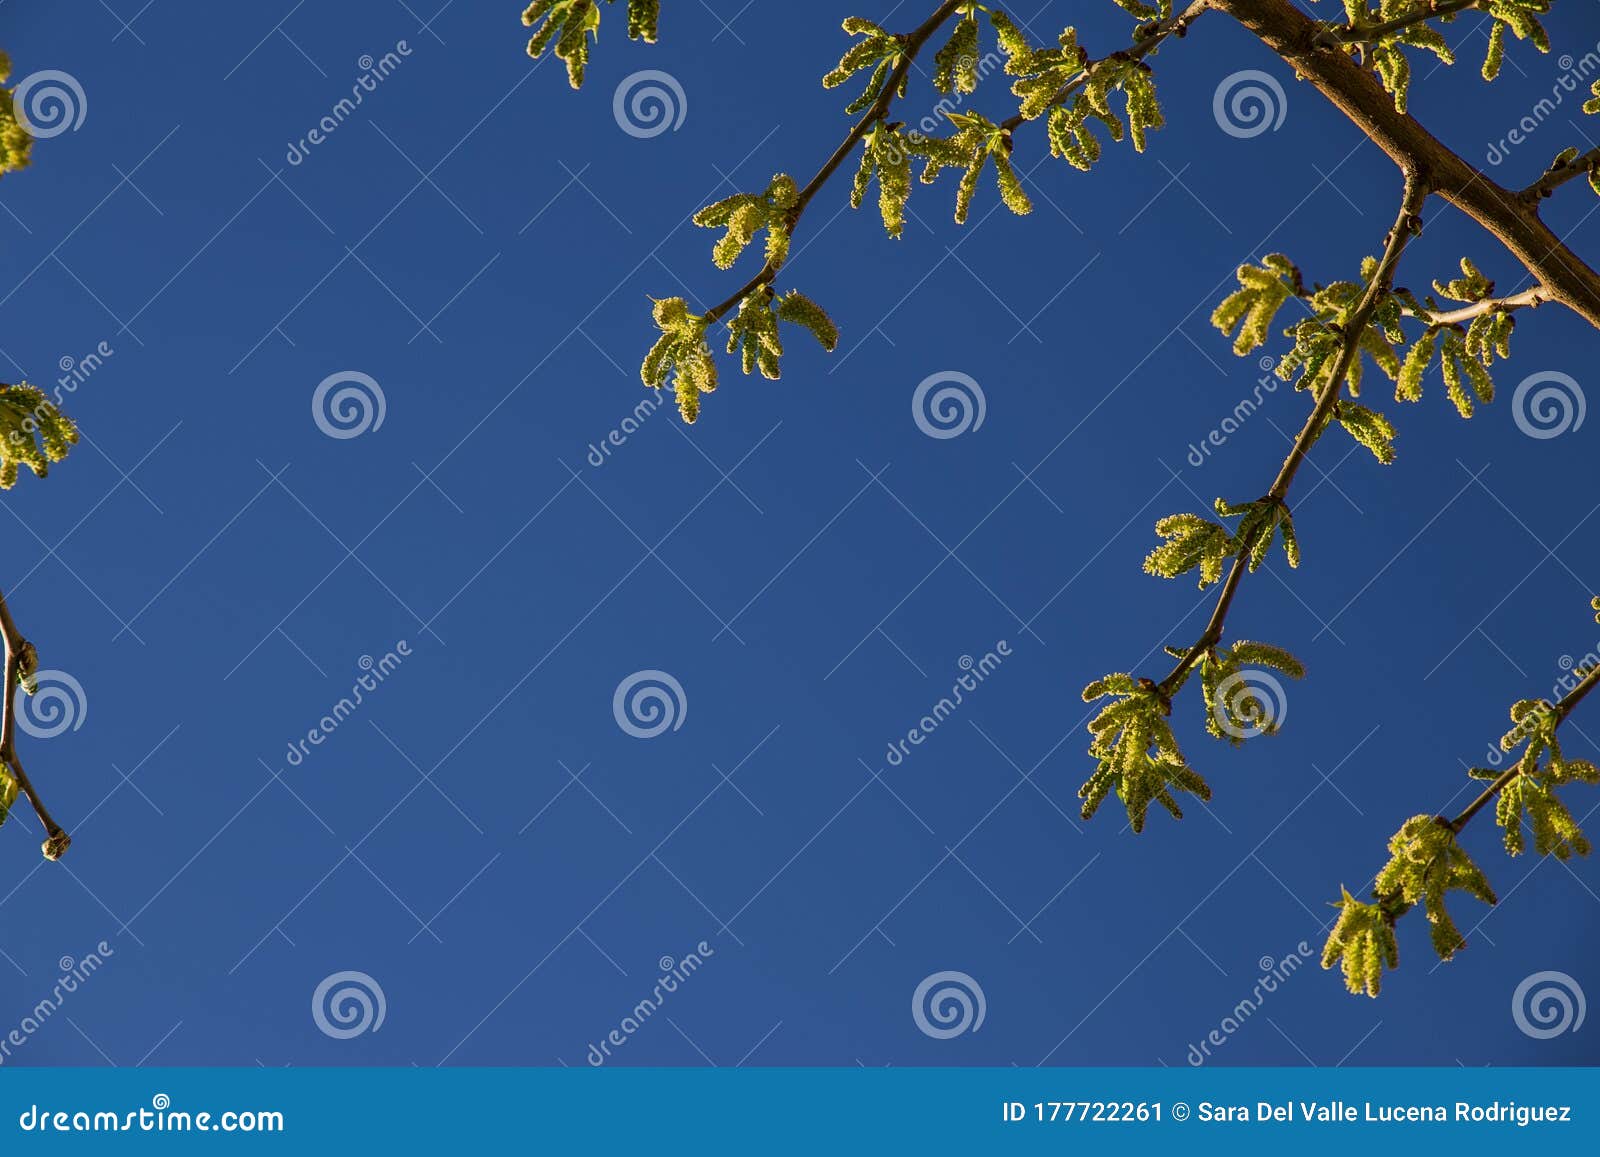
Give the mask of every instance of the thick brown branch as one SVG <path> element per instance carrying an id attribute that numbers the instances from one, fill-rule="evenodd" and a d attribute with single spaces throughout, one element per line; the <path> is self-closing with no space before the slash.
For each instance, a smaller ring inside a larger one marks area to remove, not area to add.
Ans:
<path id="1" fill-rule="evenodd" d="M 1393 101 L 1375 78 L 1342 52 L 1318 44 L 1322 27 L 1287 0 L 1209 0 L 1211 6 L 1232 16 L 1290 64 L 1402 168 L 1421 170 L 1433 190 L 1500 240 L 1550 296 L 1600 329 L 1600 277 L 1539 219 L 1537 204 L 1494 182 L 1440 142 L 1416 120 L 1395 110 Z"/>
<path id="2" fill-rule="evenodd" d="M 28 777 L 15 751 L 15 701 L 24 661 L 32 663 L 32 647 L 22 635 L 12 617 L 4 595 L 0 592 L 0 632 L 5 644 L 4 704 L 0 712 L 0 761 L 5 764 L 44 825 L 47 837 L 42 846 L 43 853 L 47 859 L 58 860 L 71 844 L 70 837 L 51 816 Z"/>
<path id="3" fill-rule="evenodd" d="M 814 176 L 802 189 L 787 218 L 791 238 L 808 204 L 833 176 L 855 147 L 875 125 L 885 119 L 915 58 L 928 40 L 959 8 L 962 0 L 944 0 L 929 18 L 913 32 L 902 37 L 903 46 L 900 58 L 878 98 L 859 120 Z M 741 303 L 747 296 L 775 279 L 785 261 L 767 261 L 759 272 L 729 298 L 709 310 L 704 316 L 709 327 Z"/>

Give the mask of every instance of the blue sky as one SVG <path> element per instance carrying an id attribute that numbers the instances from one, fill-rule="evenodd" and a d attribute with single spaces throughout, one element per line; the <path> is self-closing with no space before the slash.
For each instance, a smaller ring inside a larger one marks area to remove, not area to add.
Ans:
<path id="1" fill-rule="evenodd" d="M 1391 163 L 1255 41 L 1213 15 L 1155 60 L 1168 123 L 1142 157 L 1115 146 L 1091 176 L 1046 159 L 1038 127 L 1019 133 L 1018 157 L 1038 210 L 1014 219 L 986 186 L 965 229 L 950 222 L 953 187 L 917 188 L 905 240 L 893 243 L 836 181 L 810 208 L 786 281 L 826 305 L 844 332 L 833 356 L 796 336 L 780 384 L 725 374 L 692 432 L 663 407 L 595 467 L 587 456 L 634 412 L 651 295 L 720 301 L 749 271 L 717 272 L 694 209 L 785 170 L 805 179 L 846 132 L 842 94 L 819 88 L 853 13 L 909 29 L 923 14 L 906 4 L 668 3 L 659 46 L 629 44 L 611 11 L 584 90 L 526 58 L 515 4 L 260 6 L 15 3 L 0 8 L 0 40 L 21 76 L 59 68 L 81 84 L 87 115 L 0 186 L 9 285 L 0 312 L 4 373 L 47 385 L 104 343 L 110 352 L 69 398 L 86 439 L 44 484 L 28 476 L 6 496 L 4 590 L 45 665 L 78 681 L 73 729 L 19 742 L 30 772 L 77 843 L 60 865 L 40 864 L 31 814 L 0 832 L 0 1031 L 19 1023 L 103 940 L 114 953 L 7 1064 L 577 1065 L 701 941 L 703 965 L 614 1054 L 621 1064 L 1176 1064 L 1328 919 L 1339 885 L 1363 883 L 1403 818 L 1457 804 L 1512 700 L 1547 690 L 1600 636 L 1585 605 L 1600 583 L 1589 475 L 1600 425 L 1538 440 L 1519 431 L 1509 395 L 1525 375 L 1559 371 L 1592 388 L 1595 333 L 1554 306 L 1521 318 L 1499 401 L 1462 423 L 1432 379 L 1422 405 L 1398 409 L 1400 461 L 1385 470 L 1336 432 L 1318 447 L 1293 502 L 1306 563 L 1248 579 L 1229 630 L 1292 648 L 1307 664 L 1280 735 L 1235 750 L 1206 736 L 1193 692 L 1178 704 L 1179 737 L 1216 792 L 1212 806 L 1130 836 L 1113 809 L 1080 823 L 1085 682 L 1109 670 L 1154 670 L 1160 646 L 1198 635 L 1212 596 L 1140 573 L 1157 516 L 1264 492 L 1307 403 L 1281 388 L 1198 467 L 1185 460 L 1261 377 L 1206 322 L 1240 261 L 1281 249 L 1318 282 L 1351 276 L 1391 223 L 1400 186 Z M 1466 837 L 1505 898 L 1493 915 L 1458 901 L 1471 948 L 1436 970 L 1418 918 L 1402 926 L 1403 968 L 1372 1003 L 1308 966 L 1213 1052 L 1220 1064 L 1565 1064 L 1600 1061 L 1593 1030 L 1538 1041 L 1518 1031 L 1507 1005 L 1525 976 L 1554 969 L 1598 989 L 1595 865 L 1506 859 L 1485 825 Z M 1557 54 L 1517 46 L 1495 87 L 1475 75 L 1483 32 L 1462 21 L 1463 66 L 1419 74 L 1411 109 L 1474 164 L 1600 39 L 1594 7 L 1566 2 L 1550 20 Z M 1507 289 L 1523 275 L 1478 227 L 1436 202 L 1399 278 L 1419 288 L 1469 254 Z M 1221 131 L 1211 97 L 1239 69 L 1265 70 L 1285 92 L 1282 127 L 1247 139 Z M 613 119 L 617 86 L 644 68 L 675 77 L 687 103 L 680 128 L 641 140 Z M 323 979 L 353 970 L 383 990 L 383 1026 L 345 1040 L 321 1032 L 309 1006 Z M 937 440 L 912 421 L 917 384 L 952 371 L 977 381 L 987 404 L 982 427 Z M 965 972 L 986 998 L 980 1029 L 935 1040 L 909 1014 L 920 981 Z M 318 383 L 349 372 L 379 384 L 384 420 L 356 438 L 329 438 L 312 418 Z M 613 694 L 641 670 L 677 680 L 679 727 L 643 740 L 618 727 Z M 1492 171 L 1510 187 L 1531 182 L 1559 149 L 1600 133 L 1569 100 Z M 1125 41 L 1129 19 L 1111 5 L 1047 3 L 1016 12 L 1043 39 L 1071 19 L 1096 54 Z M 893 767 L 886 748 L 1002 640 L 1008 654 L 950 721 Z M 292 165 L 288 151 L 389 51 L 401 60 L 339 127 Z M 1596 199 L 1576 183 L 1549 205 L 1549 220 L 1579 252 L 1600 252 Z M 296 764 L 288 750 L 391 651 L 382 685 Z M 1600 723 L 1578 715 L 1570 751 L 1594 757 Z M 933 105 L 924 73 L 907 105 Z M 997 87 L 977 107 L 1009 112 Z"/>

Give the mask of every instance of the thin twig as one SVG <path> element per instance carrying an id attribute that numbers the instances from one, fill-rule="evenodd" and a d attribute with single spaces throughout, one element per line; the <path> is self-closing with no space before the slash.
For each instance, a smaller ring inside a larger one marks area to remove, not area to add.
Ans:
<path id="1" fill-rule="evenodd" d="M 1405 315 L 1419 319 L 1432 327 L 1453 326 L 1468 322 L 1491 312 L 1510 312 L 1523 308 L 1535 308 L 1551 300 L 1548 290 L 1541 284 L 1512 295 L 1497 298 L 1491 297 L 1452 311 L 1435 311 L 1404 308 Z"/>
<path id="2" fill-rule="evenodd" d="M 915 58 L 928 40 L 960 6 L 962 0 L 944 0 L 928 19 L 913 32 L 902 37 L 901 55 L 881 93 L 809 182 L 803 187 L 788 214 L 787 227 L 792 237 L 810 201 L 826 184 L 865 135 L 878 123 L 885 119 Z M 784 258 L 768 261 L 758 273 L 730 297 L 703 314 L 708 327 L 741 303 L 747 296 L 773 281 L 786 262 Z"/>
<path id="3" fill-rule="evenodd" d="M 1540 179 L 1516 195 L 1523 201 L 1535 204 L 1548 197 L 1558 188 L 1570 181 L 1600 168 L 1600 148 L 1595 148 L 1547 171 Z"/>
<path id="4" fill-rule="evenodd" d="M 1432 19 L 1455 14 L 1479 6 L 1481 0 L 1434 0 L 1426 8 L 1406 15 L 1379 22 L 1330 26 L 1319 35 L 1324 43 L 1351 45 L 1372 43 Z"/>
<path id="5" fill-rule="evenodd" d="M 1458 834 L 1480 811 L 1522 773 L 1518 762 L 1499 776 L 1448 825 Z M 1556 718 L 1556 727 L 1560 726 L 1584 698 L 1600 685 L 1600 663 L 1593 667 L 1575 688 L 1553 706 L 1552 711 Z"/>
<path id="6" fill-rule="evenodd" d="M 1359 342 L 1383 296 L 1392 289 L 1399 261 L 1408 242 L 1421 230 L 1420 211 L 1430 192 L 1419 172 L 1408 172 L 1397 222 L 1386 238 L 1385 251 L 1356 308 L 1345 325 L 1340 353 L 1328 379 L 1322 386 L 1310 415 L 1296 438 L 1265 498 L 1282 505 L 1309 450 L 1322 434 L 1341 395 L 1349 369 L 1359 351 Z M 1224 624 L 1253 552 L 1256 536 L 1252 534 L 1240 545 L 1204 632 L 1158 685 L 1162 697 L 1170 697 L 1192 666 L 1222 639 Z"/>

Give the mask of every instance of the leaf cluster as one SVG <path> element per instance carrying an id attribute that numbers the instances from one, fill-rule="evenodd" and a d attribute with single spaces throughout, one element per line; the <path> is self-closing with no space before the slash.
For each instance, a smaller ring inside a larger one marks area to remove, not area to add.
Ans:
<path id="1" fill-rule="evenodd" d="M 823 87 L 829 89 L 838 87 L 860 72 L 871 70 L 866 87 L 846 108 L 846 113 L 853 115 L 864 112 L 879 99 L 895 70 L 904 60 L 905 42 L 901 37 L 886 31 L 872 21 L 859 17 L 849 17 L 843 23 L 843 28 L 849 35 L 862 37 L 847 50 L 837 66 L 822 78 Z M 907 77 L 902 74 L 895 95 L 904 95 Z"/>
<path id="2" fill-rule="evenodd" d="M 1561 719 L 1546 700 L 1522 700 L 1510 709 L 1514 727 L 1501 739 L 1501 748 L 1508 753 L 1523 745 L 1513 776 L 1502 787 L 1496 806 L 1496 822 L 1503 828 L 1506 851 L 1515 857 L 1527 850 L 1527 832 L 1532 831 L 1535 852 L 1540 855 L 1554 854 L 1560 860 L 1589 855 L 1591 844 L 1555 789 L 1573 783 L 1600 784 L 1600 769 L 1587 760 L 1569 759 L 1563 753 L 1556 733 Z M 1468 773 L 1478 780 L 1498 780 L 1501 773 L 1476 767 Z"/>
<path id="3" fill-rule="evenodd" d="M 1013 145 L 1011 131 L 979 114 L 948 111 L 944 114 L 956 130 L 950 137 L 913 136 L 908 142 L 910 150 L 925 161 L 920 181 L 931 185 L 946 168 L 963 170 L 957 189 L 955 216 L 956 223 L 965 223 L 982 174 L 992 164 L 1002 202 L 1016 215 L 1026 215 L 1032 212 L 1032 204 L 1010 160 Z"/>
<path id="4" fill-rule="evenodd" d="M 1460 845 L 1455 830 L 1441 817 L 1421 814 L 1407 821 L 1389 842 L 1390 861 L 1377 876 L 1375 886 L 1379 896 L 1394 896 L 1407 907 L 1421 904 L 1430 925 L 1431 942 L 1441 960 L 1449 960 L 1467 942 L 1445 906 L 1450 891 L 1462 891 L 1491 906 L 1499 902 L 1485 876 Z"/>
<path id="5" fill-rule="evenodd" d="M 763 377 L 776 381 L 781 376 L 780 361 L 783 351 L 779 330 L 779 322 L 798 324 L 813 334 L 824 349 L 831 352 L 838 342 L 838 329 L 820 306 L 797 290 L 791 290 L 777 299 L 770 287 L 763 285 L 745 297 L 729 324 L 728 353 L 741 352 L 743 372 L 748 375 L 758 368 Z"/>
<path id="6" fill-rule="evenodd" d="M 1211 789 L 1200 775 L 1187 765 L 1167 720 L 1171 707 L 1155 683 L 1117 672 L 1090 684 L 1083 691 L 1084 702 L 1111 699 L 1087 726 L 1092 738 L 1088 753 L 1099 761 L 1097 769 L 1079 790 L 1083 819 L 1090 820 L 1113 789 L 1125 806 L 1132 831 L 1142 832 L 1150 804 L 1159 803 L 1177 819 L 1183 816 L 1173 791 L 1188 792 L 1203 801 L 1211 799 Z"/>
<path id="7" fill-rule="evenodd" d="M 661 333 L 641 364 L 641 377 L 647 387 L 661 389 L 671 376 L 677 404 L 684 421 L 691 424 L 698 419 L 701 395 L 716 391 L 718 376 L 715 361 L 706 338 L 708 322 L 705 317 L 691 313 L 684 298 L 674 297 L 654 301 L 653 317 Z"/>
<path id="8" fill-rule="evenodd" d="M 1288 651 L 1271 644 L 1240 639 L 1229 647 L 1208 649 L 1199 662 L 1208 733 L 1239 747 L 1249 736 L 1276 733 L 1279 726 L 1275 705 L 1264 699 L 1249 673 L 1252 668 L 1265 668 L 1297 680 L 1304 677 L 1305 669 L 1301 661 Z"/>
<path id="9" fill-rule="evenodd" d="M 554 55 L 566 65 L 570 85 L 574 89 L 581 89 L 590 57 L 591 41 L 597 40 L 601 21 L 600 0 L 533 0 L 522 14 L 523 25 L 532 28 L 537 25 L 527 45 L 528 56 L 537 59 L 554 43 Z M 659 0 L 628 0 L 628 39 L 656 43 L 659 17 Z"/>
<path id="10" fill-rule="evenodd" d="M 1341 889 L 1340 915 L 1325 945 L 1321 961 L 1323 969 L 1331 969 L 1336 963 L 1341 965 L 1347 989 L 1353 994 L 1376 998 L 1380 992 L 1384 967 L 1392 970 L 1398 967 L 1399 956 L 1393 918 L 1380 904 L 1358 901 L 1346 889 Z"/>
<path id="11" fill-rule="evenodd" d="M 25 168 L 29 162 L 33 138 L 16 117 L 11 90 L 2 83 L 9 78 L 11 67 L 10 59 L 4 52 L 0 52 L 0 175 Z"/>
<path id="12" fill-rule="evenodd" d="M 726 232 L 713 248 L 713 261 L 719 269 L 728 270 L 759 233 L 766 230 L 767 238 L 765 255 L 768 268 L 776 269 L 786 259 L 789 247 L 793 212 L 799 197 L 798 187 L 790 176 L 781 172 L 773 177 L 763 193 L 738 193 L 703 208 L 691 218 L 696 225 L 705 228 L 723 228 Z"/>
<path id="13" fill-rule="evenodd" d="M 1215 512 L 1222 518 L 1239 518 L 1237 526 L 1231 530 L 1223 524 L 1193 513 L 1173 514 L 1158 521 L 1155 530 L 1165 541 L 1147 556 L 1142 566 L 1147 574 L 1171 579 L 1198 568 L 1200 590 L 1221 580 L 1227 561 L 1248 551 L 1249 569 L 1253 572 L 1265 561 L 1275 536 L 1280 538 L 1290 567 L 1298 567 L 1301 555 L 1290 510 L 1285 503 L 1269 497 L 1234 506 L 1219 498 L 1214 503 Z"/>
<path id="14" fill-rule="evenodd" d="M 1489 369 L 1496 358 L 1505 359 L 1510 355 L 1510 339 L 1515 328 L 1515 318 L 1509 310 L 1491 309 L 1472 319 L 1467 325 L 1431 325 L 1410 348 L 1396 381 L 1396 401 L 1416 401 L 1421 398 L 1423 374 L 1437 362 L 1447 389 L 1447 395 L 1463 418 L 1471 418 L 1477 405 L 1492 402 L 1496 391 Z M 1467 257 L 1461 259 L 1462 278 L 1433 285 L 1437 293 L 1456 302 L 1475 304 L 1492 298 L 1494 286 Z M 1434 302 L 1430 297 L 1427 312 L 1434 312 Z"/>
<path id="15" fill-rule="evenodd" d="M 38 477 L 45 477 L 51 463 L 63 460 L 79 436 L 76 427 L 39 388 L 25 382 L 16 384 L 0 383 L 0 489 L 10 489 L 17 481 L 19 466 L 26 465 Z"/>

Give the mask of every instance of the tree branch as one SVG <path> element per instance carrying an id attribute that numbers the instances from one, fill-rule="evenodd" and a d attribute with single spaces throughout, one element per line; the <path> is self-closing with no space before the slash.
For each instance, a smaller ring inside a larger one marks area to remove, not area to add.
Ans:
<path id="1" fill-rule="evenodd" d="M 792 237 L 809 203 L 841 166 L 854 148 L 874 125 L 885 119 L 915 58 L 931 36 L 955 13 L 963 0 L 945 0 L 913 33 L 900 37 L 903 43 L 901 57 L 879 96 L 809 182 L 802 188 L 788 216 L 788 230 Z M 703 314 L 708 327 L 739 305 L 748 295 L 774 280 L 786 260 L 767 261 L 759 272 L 729 298 Z"/>
<path id="2" fill-rule="evenodd" d="M 1517 195 L 1521 200 L 1535 205 L 1552 194 L 1559 187 L 1600 167 L 1600 148 L 1595 148 L 1574 158 L 1562 165 L 1554 166 L 1537 181 Z"/>
<path id="3" fill-rule="evenodd" d="M 1399 113 L 1377 79 L 1342 52 L 1319 44 L 1322 27 L 1287 0 L 1209 0 L 1210 6 L 1234 17 L 1313 85 L 1401 167 L 1424 172 L 1431 189 L 1499 239 L 1555 301 L 1566 306 L 1600 329 L 1600 276 L 1580 258 L 1539 218 L 1537 203 L 1497 184 L 1439 141 L 1413 117 Z"/>
<path id="4" fill-rule="evenodd" d="M 1370 24 L 1356 23 L 1327 27 L 1318 35 L 1321 43 L 1350 45 L 1372 43 L 1432 19 L 1455 14 L 1465 10 L 1478 7 L 1480 0 L 1433 0 L 1426 8 L 1408 15 Z"/>
<path id="5" fill-rule="evenodd" d="M 71 844 L 70 837 L 51 816 L 28 777 L 15 751 L 15 699 L 25 662 L 30 665 L 34 662 L 32 645 L 23 637 L 12 617 L 3 594 L 0 592 L 0 633 L 5 643 L 4 705 L 0 717 L 0 762 L 4 763 L 33 807 L 45 829 L 47 837 L 42 846 L 43 855 L 49 860 L 58 860 Z"/>
<path id="6" fill-rule="evenodd" d="M 1553 299 L 1548 291 L 1542 284 L 1506 297 L 1490 297 L 1455 310 L 1445 311 L 1415 310 L 1405 306 L 1405 316 L 1414 317 L 1433 327 L 1452 326 L 1469 322 L 1482 315 L 1496 311 L 1509 312 L 1522 308 L 1535 308 Z"/>
<path id="7" fill-rule="evenodd" d="M 1411 238 L 1421 231 L 1420 211 L 1430 192 L 1418 171 L 1409 170 L 1397 220 L 1386 238 L 1384 253 L 1357 306 L 1345 326 L 1340 353 L 1317 397 L 1316 402 L 1265 498 L 1283 505 L 1293 482 L 1310 449 L 1323 432 L 1341 394 L 1352 363 L 1359 353 L 1359 342 L 1383 296 L 1392 289 L 1400 258 Z M 1248 566 L 1256 536 L 1250 536 L 1238 550 L 1205 630 L 1158 686 L 1163 697 L 1169 697 L 1193 665 L 1221 640 L 1225 621 Z"/>
<path id="8" fill-rule="evenodd" d="M 1458 834 L 1485 806 L 1492 801 L 1520 774 L 1520 764 L 1515 764 L 1494 781 L 1448 825 Z M 1552 707 L 1558 727 L 1596 686 L 1600 686 L 1600 665 L 1596 665 L 1584 677 L 1575 688 Z"/>

